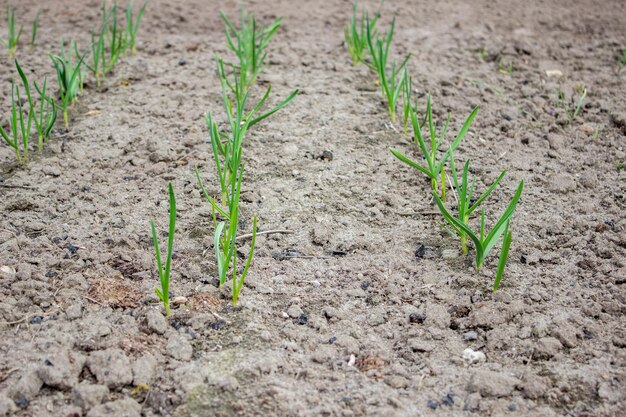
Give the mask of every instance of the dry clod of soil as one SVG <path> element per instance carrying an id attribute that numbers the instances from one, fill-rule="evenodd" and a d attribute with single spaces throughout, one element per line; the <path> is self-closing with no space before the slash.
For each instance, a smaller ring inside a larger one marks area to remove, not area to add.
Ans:
<path id="1" fill-rule="evenodd" d="M 162 335 L 167 331 L 169 326 L 167 320 L 159 310 L 151 308 L 145 313 L 145 318 L 147 329 L 151 332 Z"/>
<path id="2" fill-rule="evenodd" d="M 134 362 L 132 366 L 133 376 L 133 385 L 136 386 L 145 384 L 146 385 L 150 385 L 155 374 L 157 365 L 157 361 L 155 357 L 150 353 L 146 353 L 139 358 Z"/>
<path id="3" fill-rule="evenodd" d="M 167 343 L 166 348 L 167 353 L 173 358 L 177 360 L 184 361 L 189 361 L 193 354 L 193 348 L 187 338 L 183 335 L 179 333 L 175 332 L 169 336 Z"/>
<path id="4" fill-rule="evenodd" d="M 549 359 L 555 356 L 562 350 L 563 346 L 559 340 L 553 337 L 543 337 L 537 341 L 536 348 L 536 357 L 540 359 Z"/>
<path id="5" fill-rule="evenodd" d="M 50 355 L 46 356 L 42 363 L 37 369 L 37 375 L 45 385 L 63 390 L 70 389 L 78 383 L 78 378 L 85 364 L 86 359 L 82 354 L 62 349 Z"/>
<path id="6" fill-rule="evenodd" d="M 516 388 L 520 384 L 520 380 L 514 377 L 509 375 L 503 371 L 477 370 L 472 375 L 467 388 L 469 392 L 477 392 L 484 397 L 502 397 L 509 396 Z"/>
<path id="7" fill-rule="evenodd" d="M 128 358 L 121 349 L 113 348 L 92 352 L 87 360 L 87 365 L 92 374 L 96 377 L 98 383 L 103 384 L 112 389 L 118 389 L 130 384 L 133 379 L 131 364 Z"/>
<path id="8" fill-rule="evenodd" d="M 141 417 L 141 405 L 131 398 L 125 398 L 119 400 L 99 405 L 93 408 L 87 413 L 86 417 L 109 417 L 113 416 L 118 417 Z"/>
<path id="9" fill-rule="evenodd" d="M 109 393 L 108 387 L 104 385 L 91 384 L 87 382 L 82 382 L 75 386 L 72 392 L 72 400 L 74 404 L 82 409 L 82 410 L 87 411 L 102 403 L 105 398 Z"/>
<path id="10" fill-rule="evenodd" d="M 558 193 L 567 193 L 576 190 L 576 181 L 571 175 L 564 173 L 556 173 L 558 174 L 551 175 L 549 181 L 548 186 L 548 190 Z"/>
<path id="11" fill-rule="evenodd" d="M 14 401 L 8 397 L 3 394 L 0 394 L 0 417 L 7 417 L 12 416 L 15 411 L 17 410 L 17 406 L 16 406 Z"/>
<path id="12" fill-rule="evenodd" d="M 38 394 L 43 386 L 43 382 L 37 375 L 36 369 L 27 369 L 18 380 L 15 384 L 10 385 L 8 389 L 9 396 L 15 400 L 16 402 L 22 400 L 30 400 Z"/>

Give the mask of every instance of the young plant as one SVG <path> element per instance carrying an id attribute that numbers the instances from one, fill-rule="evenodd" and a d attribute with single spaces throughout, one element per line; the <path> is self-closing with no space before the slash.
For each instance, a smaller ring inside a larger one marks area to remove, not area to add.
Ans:
<path id="1" fill-rule="evenodd" d="M 15 26 L 15 12 L 14 8 L 7 6 L 6 11 L 6 20 L 8 28 L 8 35 L 6 40 L 1 40 L 7 49 L 8 55 L 9 60 L 13 59 L 20 38 L 23 30 L 23 26 L 20 26 L 19 30 L 16 33 Z"/>
<path id="2" fill-rule="evenodd" d="M 30 47 L 31 51 L 33 49 L 35 45 L 39 22 L 39 17 L 41 13 L 41 9 L 39 9 L 32 24 L 31 33 Z"/>
<path id="3" fill-rule="evenodd" d="M 11 84 L 12 95 L 10 125 L 10 132 L 6 132 L 4 128 L 0 124 L 0 136 L 14 149 L 18 163 L 28 163 L 28 150 L 31 127 L 33 116 L 33 108 L 29 110 L 26 123 L 25 124 L 21 98 L 18 87 L 13 80 Z M 20 153 L 20 141 L 22 150 Z"/>
<path id="4" fill-rule="evenodd" d="M 46 95 L 47 81 L 45 77 L 41 90 L 35 81 L 34 85 L 39 97 L 39 107 L 38 110 L 33 99 L 29 82 L 18 61 L 15 60 L 16 67 L 20 77 L 27 96 L 29 107 L 29 112 L 32 112 L 38 137 L 38 150 L 42 151 L 44 141 L 47 141 L 56 120 L 57 116 L 55 105 L 51 97 Z"/>
<path id="5" fill-rule="evenodd" d="M 244 170 L 244 164 L 242 160 L 243 144 L 248 129 L 284 107 L 297 95 L 298 90 L 294 90 L 286 99 L 270 110 L 257 116 L 270 94 L 271 85 L 266 91 L 262 98 L 250 111 L 246 111 L 246 103 L 250 92 L 241 93 L 243 88 L 240 84 L 240 80 L 235 74 L 233 82 L 228 80 L 224 70 L 224 62 L 218 58 L 218 72 L 220 79 L 224 105 L 230 131 L 220 132 L 210 112 L 205 117 L 209 131 L 214 159 L 221 191 L 221 201 L 219 202 L 208 194 L 197 170 L 196 175 L 203 194 L 211 206 L 215 231 L 214 236 L 214 244 L 217 260 L 219 282 L 221 286 L 226 282 L 228 272 L 231 268 L 233 281 L 232 304 L 237 305 L 239 295 L 252 260 L 257 230 L 257 222 L 254 216 L 253 224 L 251 248 L 245 265 L 240 275 L 237 266 L 237 235 L 239 223 L 239 202 Z M 233 100 L 228 96 L 233 91 Z M 218 223 L 218 216 L 223 218 Z"/>
<path id="6" fill-rule="evenodd" d="M 426 175 L 430 178 L 433 191 L 436 194 L 441 193 L 441 200 L 446 201 L 446 179 L 444 169 L 445 164 L 451 157 L 465 136 L 478 110 L 478 106 L 476 106 L 468 117 L 454 140 L 449 146 L 448 150 L 438 160 L 437 152 L 445 137 L 449 125 L 450 117 L 449 113 L 443 128 L 443 129 L 438 137 L 432 116 L 431 99 L 429 95 L 427 100 L 426 121 L 428 125 L 430 139 L 430 150 L 426 144 L 422 132 L 422 128 L 418 120 L 416 110 L 412 108 L 409 110 L 414 136 L 414 142 L 418 144 L 427 163 L 426 166 L 421 165 L 393 148 L 389 148 L 393 155 L 403 162 L 415 168 Z"/>
<path id="7" fill-rule="evenodd" d="M 170 215 L 167 248 L 167 257 L 164 269 L 163 267 L 157 234 L 154 221 L 151 220 L 151 229 L 155 253 L 156 262 L 160 280 L 161 288 L 155 288 L 155 292 L 159 298 L 163 303 L 167 317 L 171 315 L 169 295 L 170 276 L 173 248 L 173 244 L 175 231 L 176 213 L 176 202 L 172 183 L 168 183 L 169 199 L 169 209 Z"/>
<path id="8" fill-rule="evenodd" d="M 112 70 L 121 56 L 125 49 L 125 33 L 120 30 L 117 23 L 117 6 L 113 5 L 109 11 L 106 7 L 106 3 L 103 3 L 102 10 L 102 22 L 98 37 L 93 31 L 91 34 L 91 64 L 86 62 L 85 65 L 94 76 L 98 88 L 101 84 L 101 79 Z M 76 51 L 77 58 L 80 55 L 76 49 Z"/>
<path id="9" fill-rule="evenodd" d="M 377 37 L 376 27 L 375 26 L 379 16 L 378 12 L 371 21 L 366 10 L 361 16 L 359 20 L 357 17 L 357 1 L 355 0 L 353 6 L 353 14 L 349 25 L 346 25 L 344 32 L 344 40 L 348 51 L 352 59 L 353 66 L 361 63 L 365 63 L 365 56 L 368 47 L 367 42 L 367 27 L 369 23 L 373 38 Z"/>
<path id="10" fill-rule="evenodd" d="M 147 0 L 143 4 L 139 10 L 137 16 L 136 20 L 133 19 L 133 8 L 134 0 L 131 0 L 127 6 L 125 11 L 126 17 L 126 25 L 125 40 L 124 44 L 127 51 L 129 50 L 133 54 L 137 53 L 136 44 L 136 37 L 139 26 L 147 4 Z"/>
<path id="11" fill-rule="evenodd" d="M 461 236 L 462 233 L 466 234 L 473 242 L 476 250 L 476 270 L 480 269 L 489 253 L 493 248 L 501 236 L 506 232 L 505 240 L 509 240 L 508 245 L 505 241 L 506 252 L 508 253 L 508 249 L 511 237 L 508 232 L 508 227 L 509 221 L 515 211 L 523 190 L 523 179 L 519 184 L 516 192 L 503 213 L 490 231 L 486 234 L 485 217 L 485 212 L 484 207 L 481 211 L 481 221 L 479 234 L 475 233 L 463 219 L 453 216 L 446 208 L 443 202 L 437 193 L 433 193 L 435 199 L 441 213 L 446 221 L 455 232 Z M 501 262 L 505 264 L 506 260 Z"/>
<path id="12" fill-rule="evenodd" d="M 512 240 L 512 231 L 509 226 L 510 220 L 506 224 L 503 241 L 498 264 L 496 272 L 496 277 L 494 281 L 493 288 L 494 293 L 498 289 L 505 269 L 510 247 Z"/>
<path id="13" fill-rule="evenodd" d="M 241 14 L 241 29 L 237 30 L 224 13 L 220 12 L 221 16 L 224 21 L 228 46 L 237 56 L 239 63 L 234 65 L 229 65 L 238 73 L 240 78 L 239 82 L 242 93 L 245 94 L 253 83 L 256 77 L 263 67 L 267 56 L 266 48 L 280 26 L 282 18 L 278 18 L 273 23 L 266 27 L 257 28 L 256 19 L 251 15 L 247 16 L 242 9 Z"/>
<path id="14" fill-rule="evenodd" d="M 61 41 L 61 55 L 49 55 L 56 71 L 59 88 L 58 95 L 59 95 L 60 105 L 54 104 L 62 110 L 65 127 L 69 130 L 68 108 L 73 105 L 81 88 L 82 82 L 81 68 L 86 52 L 81 55 L 76 57 L 76 61 L 66 54 L 63 41 Z M 75 52 L 77 52 L 77 48 L 75 43 L 73 43 Z"/>
<path id="15" fill-rule="evenodd" d="M 473 202 L 475 182 L 475 176 L 470 185 L 468 181 L 469 161 L 465 163 L 460 181 L 457 173 L 453 154 L 450 158 L 450 164 L 458 208 L 458 219 L 467 225 L 471 215 L 493 191 L 506 174 L 506 170 L 503 170 L 499 176 L 477 200 Z M 459 234 L 461 241 L 462 251 L 465 255 L 468 251 L 467 244 L 467 235 L 463 230 L 459 230 Z"/>
<path id="16" fill-rule="evenodd" d="M 407 134 L 408 123 L 410 119 L 410 114 L 412 107 L 412 76 L 408 73 L 408 69 L 405 67 L 404 71 L 402 91 L 403 99 L 403 125 L 404 133 Z"/>
<path id="17" fill-rule="evenodd" d="M 395 23 L 395 16 L 392 21 L 390 29 L 385 38 L 380 38 L 376 37 L 373 26 L 370 20 L 366 16 L 366 37 L 369 50 L 372 60 L 372 65 L 378 76 L 383 98 L 387 100 L 388 110 L 391 118 L 391 122 L 395 124 L 397 102 L 403 87 L 405 74 L 404 68 L 411 54 L 407 54 L 400 65 L 396 66 L 395 62 L 392 63 L 390 73 L 387 72 L 387 64 L 390 47 L 392 42 Z"/>
<path id="18" fill-rule="evenodd" d="M 557 105 L 562 109 L 564 113 L 566 118 L 567 124 L 571 124 L 575 120 L 579 113 L 583 103 L 584 99 L 586 98 L 587 92 L 586 88 L 582 87 L 577 90 L 580 95 L 573 110 L 571 110 L 570 105 L 565 98 L 565 94 L 563 90 L 559 88 L 558 91 L 558 96 Z"/>

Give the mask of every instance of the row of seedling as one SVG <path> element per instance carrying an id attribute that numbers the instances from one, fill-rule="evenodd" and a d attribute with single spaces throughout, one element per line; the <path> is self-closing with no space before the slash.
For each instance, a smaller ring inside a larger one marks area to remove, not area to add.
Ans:
<path id="1" fill-rule="evenodd" d="M 403 105 L 403 117 L 405 133 L 410 123 L 413 133 L 413 140 L 426 163 L 417 162 L 396 149 L 389 148 L 395 157 L 425 175 L 430 181 L 433 198 L 445 222 L 444 227 L 453 235 L 459 238 L 462 252 L 467 255 L 469 241 L 473 244 L 475 252 L 475 265 L 477 272 L 483 265 L 485 260 L 500 238 L 504 236 L 493 286 L 494 291 L 498 289 L 503 275 L 512 239 L 511 219 L 520 200 L 524 181 L 520 181 L 512 198 L 491 229 L 487 225 L 485 202 L 506 175 L 506 170 L 502 171 L 481 195 L 475 188 L 477 179 L 470 175 L 470 161 L 468 160 L 458 169 L 454 154 L 468 132 L 478 110 L 478 106 L 474 108 L 452 142 L 442 151 L 451 118 L 449 113 L 439 133 L 433 118 L 432 101 L 428 95 L 425 116 L 420 120 L 417 109 L 417 101 L 412 98 L 412 78 L 407 70 L 408 54 L 398 65 L 394 63 L 388 64 L 395 23 L 395 17 L 387 34 L 381 36 L 376 29 L 379 13 L 371 19 L 366 11 L 359 16 L 355 2 L 351 21 L 345 30 L 345 43 L 354 64 L 365 63 L 377 74 L 383 97 L 386 101 L 392 123 L 395 123 L 397 102 Z M 453 193 L 453 210 L 447 202 L 447 189 Z M 480 225 L 476 228 L 471 227 L 474 222 Z"/>
<path id="2" fill-rule="evenodd" d="M 253 258 L 258 227 L 257 217 L 253 215 L 250 248 L 247 256 L 238 262 L 238 233 L 241 221 L 240 198 L 244 180 L 244 143 L 249 129 L 285 106 L 297 95 L 298 90 L 294 90 L 287 98 L 269 110 L 263 110 L 272 90 L 270 85 L 256 104 L 250 104 L 252 87 L 255 79 L 263 67 L 267 54 L 266 49 L 270 41 L 280 26 L 281 18 L 266 27 L 258 26 L 254 17 L 246 15 L 242 11 L 239 29 L 222 13 L 226 28 L 227 46 L 234 52 L 237 59 L 235 63 L 228 63 L 221 58 L 216 58 L 217 73 L 220 83 L 226 128 L 221 129 L 212 112 L 206 112 L 205 119 L 209 132 L 212 155 L 220 191 L 218 195 L 212 195 L 207 189 L 197 167 L 195 173 L 201 191 L 211 208 L 214 233 L 213 241 L 219 285 L 226 285 L 230 279 L 232 287 L 232 304 L 236 306 Z M 175 209 L 173 191 L 170 183 L 170 225 L 168 247 L 168 257 L 164 269 L 162 266 L 156 230 L 152 229 L 156 255 L 157 266 L 161 281 L 161 288 L 156 289 L 157 296 L 162 300 L 167 314 L 170 313 L 169 298 L 170 269 L 175 217 Z"/>
<path id="3" fill-rule="evenodd" d="M 33 124 L 38 132 L 38 147 L 41 152 L 44 142 L 49 138 L 59 110 L 62 114 L 65 128 L 69 130 L 69 109 L 73 106 L 83 89 L 85 74 L 85 69 L 93 74 L 97 87 L 101 82 L 102 78 L 110 72 L 123 54 L 136 51 L 136 36 L 147 2 L 142 5 L 135 18 L 133 12 L 132 0 L 125 9 L 126 25 L 119 24 L 116 4 L 108 8 L 103 2 L 102 11 L 102 20 L 100 30 L 91 34 L 91 44 L 89 48 L 81 52 L 76 42 L 71 41 L 67 47 L 62 39 L 59 54 L 48 54 L 54 67 L 57 81 L 57 90 L 56 97 L 46 91 L 48 86 L 46 78 L 40 87 L 35 81 L 34 88 L 38 96 L 37 101 L 24 72 L 16 60 L 17 71 L 22 82 L 22 87 L 28 99 L 26 108 L 21 101 L 20 87 L 13 81 L 11 89 L 11 110 L 8 129 L 0 125 L 0 133 L 7 144 L 15 150 L 16 158 L 19 163 L 26 163 L 28 159 L 29 141 Z M 23 28 L 15 32 L 14 9 L 7 9 L 7 20 L 9 27 L 9 37 L 6 42 L 9 48 L 9 55 L 13 54 Z M 38 26 L 39 12 L 32 29 L 32 44 L 34 44 Z"/>
<path id="4" fill-rule="evenodd" d="M 16 29 L 15 15 L 15 11 L 13 7 L 7 6 L 5 13 L 5 21 L 7 25 L 7 37 L 0 40 L 7 50 L 9 60 L 12 60 L 16 52 L 19 41 L 23 33 L 23 25 Z M 32 23 L 31 28 L 31 33 L 29 45 L 30 49 L 34 48 L 36 40 L 39 24 L 39 19 L 41 10 L 38 10 Z"/>

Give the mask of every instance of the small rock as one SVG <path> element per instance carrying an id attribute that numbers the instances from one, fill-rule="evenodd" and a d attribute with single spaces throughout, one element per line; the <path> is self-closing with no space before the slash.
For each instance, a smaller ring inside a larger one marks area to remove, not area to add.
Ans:
<path id="1" fill-rule="evenodd" d="M 187 297 L 183 296 L 176 296 L 178 297 L 173 297 L 170 302 L 172 306 L 182 305 L 187 303 L 188 301 Z"/>
<path id="2" fill-rule="evenodd" d="M 445 260 L 450 260 L 458 258 L 459 254 L 457 250 L 453 249 L 444 249 L 442 252 L 442 258 Z"/>
<path id="3" fill-rule="evenodd" d="M 101 404 L 104 399 L 109 393 L 108 387 L 104 385 L 97 385 L 86 382 L 82 382 L 74 387 L 72 393 L 72 399 L 73 403 L 84 410 L 89 410 L 98 405 Z"/>
<path id="4" fill-rule="evenodd" d="M 293 318 L 297 318 L 303 314 L 304 314 L 303 310 L 297 304 L 293 304 L 288 308 L 287 312 L 286 312 L 289 317 Z"/>
<path id="5" fill-rule="evenodd" d="M 475 351 L 470 348 L 466 348 L 463 352 L 462 356 L 464 361 L 465 361 L 470 364 L 481 363 L 479 362 L 484 362 L 486 361 L 486 357 L 484 353 L 479 351 Z"/>
<path id="6" fill-rule="evenodd" d="M 477 339 L 478 337 L 477 332 L 473 331 L 469 331 L 463 334 L 463 339 L 467 341 L 472 341 Z"/>
<path id="7" fill-rule="evenodd" d="M 87 413 L 87 417 L 109 417 L 113 416 L 118 417 L 140 417 L 141 405 L 134 400 L 129 398 L 125 398 L 123 399 L 99 405 L 93 408 Z"/>
<path id="8" fill-rule="evenodd" d="M 0 266 L 0 278 L 7 279 L 12 279 L 14 278 L 16 274 L 16 270 L 13 268 L 7 265 L 4 265 Z"/>
<path id="9" fill-rule="evenodd" d="M 578 130 L 584 134 L 589 137 L 590 136 L 594 134 L 595 130 L 593 127 L 587 124 L 584 124 L 580 126 L 579 125 Z"/>
<path id="10" fill-rule="evenodd" d="M 423 314 L 419 313 L 411 313 L 409 316 L 409 322 L 412 323 L 423 324 L 426 318 L 427 317 Z"/>
<path id="11" fill-rule="evenodd" d="M 304 325 L 308 323 L 308 316 L 304 313 L 303 313 L 294 320 L 294 324 L 295 323 L 299 325 Z"/>
<path id="12" fill-rule="evenodd" d="M 143 384 L 149 385 L 151 382 L 154 376 L 157 364 L 157 361 L 153 355 L 149 353 L 146 353 L 134 362 L 132 367 L 133 375 L 133 385 L 135 386 Z"/>
<path id="13" fill-rule="evenodd" d="M 502 371 L 477 370 L 471 377 L 467 388 L 470 393 L 478 392 L 484 397 L 502 397 L 509 396 L 520 383 L 518 379 L 507 374 Z"/>
<path id="14" fill-rule="evenodd" d="M 173 358 L 177 360 L 184 361 L 189 361 L 192 357 L 193 353 L 193 349 L 187 338 L 186 338 L 178 333 L 173 333 L 169 338 L 166 346 L 166 350 L 169 355 Z"/>
<path id="15" fill-rule="evenodd" d="M 87 361 L 87 365 L 92 374 L 94 374 L 98 382 L 107 386 L 112 389 L 120 388 L 131 383 L 133 378 L 130 361 L 121 349 L 113 348 L 97 351 L 91 353 Z"/>
<path id="16" fill-rule="evenodd" d="M 431 409 L 434 410 L 438 408 L 439 407 L 439 403 L 438 402 L 431 399 L 430 398 L 427 402 L 427 406 Z"/>
<path id="17" fill-rule="evenodd" d="M 164 334 L 168 329 L 168 324 L 166 319 L 161 312 L 154 309 L 149 309 L 145 314 L 147 328 L 152 332 L 159 334 Z"/>

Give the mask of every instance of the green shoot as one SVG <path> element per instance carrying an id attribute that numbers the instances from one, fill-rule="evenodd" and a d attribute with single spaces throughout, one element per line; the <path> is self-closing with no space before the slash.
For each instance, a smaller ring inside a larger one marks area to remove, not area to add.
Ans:
<path id="1" fill-rule="evenodd" d="M 404 132 L 406 135 L 408 128 L 408 123 L 410 119 L 410 114 L 412 107 L 412 76 L 408 73 L 408 69 L 405 67 L 404 71 L 402 91 L 403 93 L 403 124 Z"/>
<path id="2" fill-rule="evenodd" d="M 137 16 L 136 20 L 133 19 L 133 8 L 134 0 L 131 0 L 126 9 L 126 25 L 125 42 L 124 42 L 126 50 L 130 50 L 133 55 L 137 52 L 136 45 L 136 37 L 139 26 L 147 4 L 147 0 L 143 4 L 139 10 Z"/>
<path id="3" fill-rule="evenodd" d="M 479 271 L 485 259 L 500 237 L 507 229 L 508 223 L 514 212 L 521 196 L 524 182 L 521 180 L 514 196 L 501 216 L 492 229 L 486 235 L 485 222 L 485 211 L 483 207 L 481 214 L 481 224 L 479 234 L 475 233 L 463 220 L 456 217 L 449 213 L 441 199 L 437 193 L 433 192 L 433 194 L 440 211 L 447 222 L 457 234 L 465 233 L 473 241 L 476 251 L 476 269 Z"/>
<path id="4" fill-rule="evenodd" d="M 355 0 L 353 7 L 353 13 L 350 24 L 345 26 L 344 33 L 344 40 L 348 51 L 352 59 L 353 66 L 361 63 L 365 63 L 365 56 L 368 47 L 367 42 L 367 22 L 369 22 L 373 37 L 376 38 L 377 34 L 375 26 L 379 16 L 377 12 L 376 16 L 370 21 L 366 10 L 359 20 L 357 17 L 357 1 Z"/>
<path id="5" fill-rule="evenodd" d="M 6 132 L 4 128 L 0 125 L 0 136 L 14 149 L 18 163 L 28 163 L 28 150 L 31 126 L 33 118 L 33 110 L 31 107 L 28 113 L 27 121 L 25 124 L 21 97 L 19 92 L 19 88 L 12 80 L 11 85 L 12 95 L 10 125 L 10 132 Z M 20 153 L 20 140 L 17 139 L 21 137 L 21 146 L 22 150 Z"/>
<path id="6" fill-rule="evenodd" d="M 41 13 L 41 9 L 39 9 L 32 24 L 31 33 L 30 47 L 31 51 L 33 49 L 35 45 L 39 22 L 39 17 Z"/>
<path id="7" fill-rule="evenodd" d="M 374 69 L 378 75 L 383 97 L 387 100 L 388 110 L 391 118 L 391 122 L 395 124 L 396 114 L 396 105 L 404 83 L 405 72 L 403 70 L 411 54 L 406 56 L 398 67 L 394 61 L 391 66 L 391 72 L 387 73 L 387 64 L 390 46 L 391 46 L 395 24 L 395 16 L 392 21 L 390 29 L 386 37 L 374 39 L 375 35 L 373 26 L 371 21 L 366 16 L 366 38 Z"/>
<path id="8" fill-rule="evenodd" d="M 251 247 L 245 267 L 239 276 L 236 264 L 237 250 L 236 240 L 239 223 L 239 203 L 244 171 L 244 164 L 242 160 L 243 144 L 248 129 L 284 107 L 297 95 L 298 90 L 294 90 L 287 98 L 270 110 L 257 116 L 270 94 L 271 86 L 267 90 L 259 102 L 249 112 L 245 110 L 249 92 L 243 93 L 239 78 L 235 75 L 233 82 L 229 81 L 225 73 L 223 61 L 219 58 L 217 62 L 224 105 L 230 131 L 224 132 L 219 131 L 217 125 L 210 112 L 205 117 L 209 131 L 214 159 L 221 191 L 221 201 L 219 202 L 208 194 L 196 168 L 196 174 L 198 182 L 204 196 L 211 206 L 213 215 L 214 239 L 220 286 L 226 282 L 228 272 L 232 267 L 233 291 L 232 305 L 237 304 L 240 291 L 248 271 L 253 255 L 257 226 L 256 217 L 254 217 Z M 229 98 L 229 91 L 234 92 L 234 99 Z M 224 219 L 218 222 L 218 216 Z"/>
<path id="9" fill-rule="evenodd" d="M 5 46 L 7 48 L 9 60 L 13 59 L 13 57 L 16 51 L 19 40 L 23 31 L 23 26 L 20 27 L 16 34 L 15 25 L 15 12 L 14 8 L 7 6 L 6 11 L 6 20 L 8 28 L 8 35 L 6 40 L 4 39 L 0 40 Z"/>
<path id="10" fill-rule="evenodd" d="M 119 28 L 117 22 L 117 6 L 113 5 L 110 10 L 107 10 L 106 3 L 103 3 L 102 10 L 102 23 L 98 37 L 93 31 L 91 34 L 91 64 L 85 62 L 86 66 L 93 75 L 96 80 L 96 86 L 100 87 L 102 78 L 112 70 L 124 51 L 125 47 L 124 33 Z M 77 51 L 76 55 L 79 55 Z"/>
<path id="11" fill-rule="evenodd" d="M 168 183 L 169 199 L 169 206 L 170 216 L 167 247 L 167 256 L 164 270 L 161 259 L 161 252 L 159 246 L 158 238 L 154 221 L 150 221 L 158 273 L 159 273 L 161 288 L 155 288 L 155 292 L 159 298 L 163 303 L 166 314 L 167 317 L 171 315 L 169 295 L 170 276 L 173 248 L 173 244 L 175 231 L 176 213 L 176 202 L 172 183 Z"/>
<path id="12" fill-rule="evenodd" d="M 472 203 L 475 183 L 474 177 L 470 185 L 468 181 L 469 161 L 465 163 L 460 181 L 457 173 L 453 154 L 450 158 L 450 163 L 456 198 L 458 205 L 458 217 L 464 224 L 468 224 L 470 216 L 483 202 L 493 191 L 506 174 L 506 170 L 503 170 L 499 176 L 477 200 Z M 463 230 L 459 230 L 460 240 L 461 238 L 462 253 L 467 254 L 468 250 L 467 245 L 467 235 Z"/>
<path id="13" fill-rule="evenodd" d="M 53 127 L 57 117 L 55 106 L 52 98 L 46 95 L 47 82 L 47 78 L 44 78 L 42 89 L 38 88 L 36 81 L 34 85 L 39 95 L 39 108 L 37 109 L 31 93 L 30 85 L 18 61 L 15 60 L 16 67 L 20 77 L 27 96 L 30 111 L 33 115 L 36 129 L 38 134 L 38 148 L 41 153 L 43 147 L 43 143 L 49 139 L 50 133 Z"/>
<path id="14" fill-rule="evenodd" d="M 62 109 L 64 122 L 67 129 L 69 129 L 68 108 L 74 103 L 81 88 L 82 82 L 81 67 L 86 51 L 81 57 L 77 56 L 77 60 L 74 62 L 71 57 L 66 55 L 65 49 L 63 41 L 61 41 L 61 55 L 49 55 L 52 61 L 56 71 L 59 88 L 58 95 L 61 104 L 56 106 Z M 76 43 L 73 43 L 75 51 L 77 51 Z"/>
<path id="15" fill-rule="evenodd" d="M 241 29 L 237 30 L 223 12 L 219 12 L 225 24 L 225 29 L 228 46 L 237 56 L 239 63 L 231 66 L 239 73 L 240 79 L 239 83 L 242 93 L 245 94 L 253 83 L 256 77 L 263 67 L 267 56 L 266 48 L 280 26 L 282 18 L 279 18 L 267 27 L 263 28 L 257 28 L 256 19 L 252 16 L 246 16 L 243 10 L 241 12 Z"/>
<path id="16" fill-rule="evenodd" d="M 456 137 L 447 150 L 440 159 L 437 159 L 437 150 L 442 143 L 446 135 L 450 119 L 449 113 L 443 128 L 443 129 L 438 137 L 432 116 L 431 99 L 428 95 L 427 105 L 426 118 L 428 125 L 430 137 L 430 150 L 426 145 L 418 119 L 416 110 L 412 108 L 409 111 L 414 134 L 414 142 L 419 146 L 428 165 L 422 166 L 395 149 L 389 148 L 393 155 L 403 162 L 415 168 L 429 177 L 431 181 L 433 192 L 439 194 L 439 179 L 440 177 L 441 194 L 441 198 L 446 201 L 446 185 L 444 167 L 446 163 L 451 157 L 465 136 L 478 110 L 477 105 L 466 120 Z"/>
<path id="17" fill-rule="evenodd" d="M 494 293 L 499 287 L 504 271 L 508 257 L 510 247 L 512 239 L 512 230 L 509 230 L 509 220 L 507 223 L 504 234 L 504 238 L 502 246 L 499 260 L 496 273 L 496 277 L 494 281 L 493 289 Z"/>
<path id="18" fill-rule="evenodd" d="M 574 109 L 572 110 L 569 103 L 567 102 L 564 91 L 559 88 L 557 92 L 558 94 L 557 104 L 563 111 L 565 115 L 567 124 L 571 124 L 576 118 L 580 112 L 585 98 L 586 98 L 587 92 L 586 88 L 581 87 L 579 92 L 580 96 L 576 102 Z"/>

